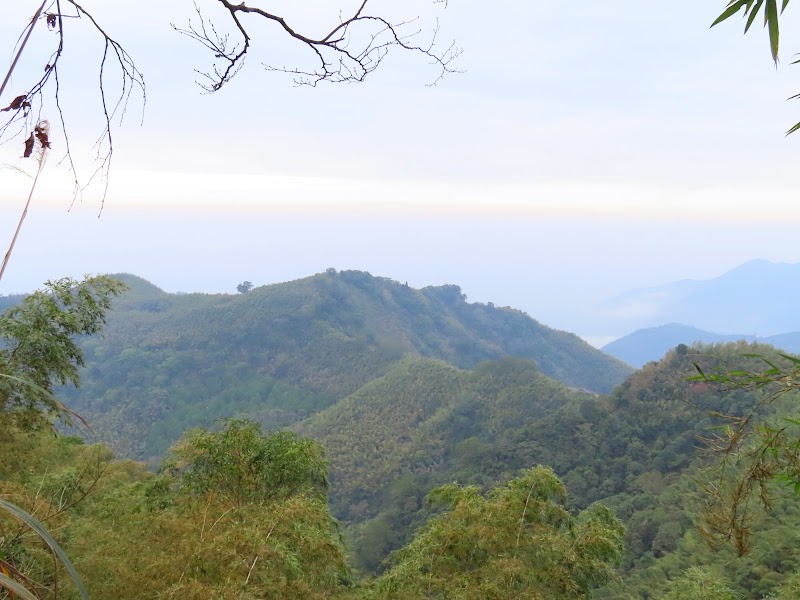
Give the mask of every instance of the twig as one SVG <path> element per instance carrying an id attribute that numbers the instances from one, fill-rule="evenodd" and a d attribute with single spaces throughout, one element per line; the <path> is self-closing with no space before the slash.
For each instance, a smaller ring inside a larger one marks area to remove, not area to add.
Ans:
<path id="1" fill-rule="evenodd" d="M 257 554 L 252 563 L 245 581 L 244 584 L 245 585 L 249 584 L 248 583 L 256 563 L 259 557 Z"/>
<path id="2" fill-rule="evenodd" d="M 259 17 L 280 27 L 284 33 L 309 49 L 319 66 L 311 70 L 263 65 L 267 70 L 292 74 L 297 85 L 315 86 L 322 82 L 361 82 L 372 72 L 378 68 L 391 49 L 395 47 L 421 55 L 439 68 L 439 75 L 428 85 L 434 85 L 446 74 L 459 72 L 450 64 L 461 54 L 461 49 L 452 44 L 445 48 L 437 48 L 438 22 L 433 28 L 430 43 L 418 45 L 410 41 L 421 33 L 420 29 L 408 30 L 417 19 L 393 22 L 383 17 L 365 13 L 369 0 L 362 0 L 354 12 L 347 18 L 341 18 L 337 24 L 321 36 L 306 35 L 293 27 L 281 16 L 244 3 L 236 4 L 228 0 L 217 0 L 226 10 L 241 39 L 237 44 L 230 43 L 228 34 L 219 34 L 212 22 L 207 21 L 195 3 L 199 24 L 188 23 L 188 27 L 180 28 L 173 24 L 173 29 L 194 40 L 213 53 L 215 59 L 226 62 L 220 67 L 215 63 L 209 72 L 196 71 L 204 79 L 197 83 L 208 93 L 216 92 L 236 75 L 241 68 L 252 43 L 252 39 L 241 18 Z M 364 36 L 365 40 L 350 47 L 354 32 Z M 446 7 L 446 1 L 434 0 Z"/>
<path id="3" fill-rule="evenodd" d="M 535 481 L 532 483 L 527 496 L 526 499 L 522 515 L 520 519 L 520 523 L 518 529 L 516 541 L 516 548 L 519 548 L 520 540 L 522 531 L 524 524 L 526 514 L 531 497 L 534 490 L 535 485 Z"/>

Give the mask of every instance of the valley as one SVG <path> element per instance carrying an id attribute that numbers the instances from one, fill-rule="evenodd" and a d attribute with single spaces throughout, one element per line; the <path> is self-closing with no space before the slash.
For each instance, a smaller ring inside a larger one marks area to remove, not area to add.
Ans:
<path id="1" fill-rule="evenodd" d="M 708 547 L 702 533 L 709 499 L 703 482 L 715 481 L 718 459 L 703 441 L 729 415 L 748 415 L 778 423 L 796 414 L 796 391 L 766 402 L 767 389 L 733 389 L 696 376 L 721 368 L 757 371 L 762 356 L 788 370 L 793 365 L 770 346 L 742 341 L 708 344 L 678 344 L 637 371 L 570 334 L 546 327 L 520 311 L 467 301 L 456 284 L 418 289 L 367 272 L 330 270 L 301 280 L 256 288 L 236 295 L 169 294 L 133 275 L 115 276 L 128 287 L 114 302 L 102 334 L 79 339 L 84 361 L 80 387 L 56 389 L 68 407 L 91 425 L 93 446 L 71 437 L 49 438 L 6 430 L 0 479 L 8 497 L 23 502 L 31 485 L 54 494 L 47 504 L 69 533 L 64 543 L 97 598 L 132 597 L 123 587 L 161 589 L 188 562 L 201 560 L 210 574 L 215 552 L 230 553 L 258 532 L 259 514 L 295 515 L 278 519 L 280 540 L 248 551 L 279 561 L 263 565 L 278 574 L 294 559 L 301 571 L 263 580 L 293 597 L 395 598 L 423 595 L 418 559 L 435 556 L 449 522 L 457 522 L 468 548 L 485 535 L 488 555 L 473 555 L 474 548 L 454 563 L 443 553 L 437 572 L 438 597 L 450 597 L 466 563 L 483 573 L 470 590 L 496 580 L 512 582 L 527 597 L 677 599 L 680 589 L 717 589 L 721 595 L 696 598 L 792 598 L 800 573 L 800 554 L 790 541 L 800 523 L 800 502 L 779 485 L 770 485 L 771 511 L 750 505 L 748 552 L 739 558 L 730 543 Z M 591 522 L 599 537 L 591 577 L 579 579 L 585 555 L 541 557 L 524 567 L 504 562 L 523 526 L 498 521 L 482 534 L 473 520 L 508 513 L 513 522 L 516 485 L 552 490 L 536 501 L 553 516 L 529 524 L 556 554 L 569 536 Z M 176 546 L 212 513 L 221 524 L 208 556 L 195 551 L 157 558 L 165 568 L 158 575 L 142 564 L 116 581 L 95 576 L 147 538 L 144 527 L 172 530 Z M 263 464 L 268 496 L 244 496 L 226 509 L 227 494 L 255 476 L 256 443 L 274 458 Z M 223 572 L 212 576 L 192 575 L 196 588 L 174 587 L 179 596 L 237 593 L 223 584 Z M 316 471 L 272 497 L 270 490 L 302 464 Z M 119 519 L 113 544 L 106 531 L 112 513 Z M 79 496 L 87 485 L 86 499 L 72 505 L 57 498 Z M 556 575 L 558 560 L 578 570 Z M 197 488 L 202 473 L 217 483 Z M 28 476 L 12 465 L 25 460 Z M 305 534 L 291 533 L 291 527 L 310 527 Z M 487 587 L 487 597 L 507 597 Z"/>

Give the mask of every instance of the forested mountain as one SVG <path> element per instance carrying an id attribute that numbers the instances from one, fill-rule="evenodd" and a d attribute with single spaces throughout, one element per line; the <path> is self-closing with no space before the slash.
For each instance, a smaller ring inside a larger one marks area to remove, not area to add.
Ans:
<path id="1" fill-rule="evenodd" d="M 571 386 L 602 392 L 608 391 L 631 371 L 625 364 L 594 349 L 574 335 L 546 327 L 519 311 L 469 302 L 455 284 L 417 289 L 363 272 L 332 270 L 293 282 L 260 287 L 239 295 L 169 294 L 134 276 L 120 276 L 131 288 L 115 304 L 102 337 L 87 338 L 82 344 L 87 362 L 80 393 L 64 390 L 70 405 L 91 422 L 102 438 L 127 455 L 148 459 L 160 455 L 189 426 L 210 426 L 221 416 L 248 416 L 270 427 L 287 426 L 330 405 L 387 373 L 408 355 L 437 359 L 459 368 L 470 368 L 484 360 L 510 355 L 533 359 L 541 371 Z"/>
<path id="2" fill-rule="evenodd" d="M 800 586 L 800 555 L 795 537 L 800 524 L 800 483 L 796 480 L 799 393 L 781 377 L 783 394 L 775 398 L 766 387 L 720 385 L 714 377 L 688 378 L 698 372 L 743 374 L 763 366 L 796 365 L 769 347 L 743 343 L 673 348 L 661 361 L 649 363 L 605 396 L 565 385 L 546 375 L 529 359 L 506 356 L 464 368 L 411 351 L 396 359 L 379 375 L 300 421 L 297 408 L 292 430 L 265 431 L 253 420 L 227 420 L 187 431 L 170 448 L 156 473 L 139 462 L 113 460 L 109 449 L 50 433 L 47 416 L 76 417 L 50 393 L 54 382 L 73 380 L 81 355 L 72 338 L 95 333 L 119 284 L 102 276 L 76 285 L 66 281 L 26 300 L 0 318 L 0 596 L 78 598 L 65 583 L 81 574 L 93 598 L 125 599 L 150 595 L 168 598 L 337 598 L 341 600 L 468 598 L 703 600 L 796 600 Z M 735 430 L 752 413 L 773 440 L 769 453 L 748 444 Z M 742 446 L 741 461 L 721 462 L 702 440 L 716 433 Z M 128 301 L 141 308 L 143 302 L 173 301 L 170 295 L 135 282 Z M 56 559 L 42 549 L 43 529 L 24 514 L 26 510 L 41 519 L 67 551 Z M 767 474 L 749 493 L 739 486 L 742 474 Z M 758 495 L 770 500 L 771 512 L 759 511 Z M 59 568 L 69 554 L 77 570 Z M 730 519 L 740 524 L 732 546 Z M 722 542 L 712 550 L 705 540 Z"/>
<path id="3" fill-rule="evenodd" d="M 318 440 L 325 448 L 331 464 L 330 474 L 332 505 L 335 514 L 346 521 L 361 521 L 375 513 L 385 499 L 387 487 L 401 476 L 419 477 L 426 482 L 457 479 L 461 482 L 483 484 L 506 477 L 518 470 L 502 460 L 481 462 L 481 455 L 504 432 L 546 415 L 572 399 L 593 398 L 595 394 L 571 389 L 541 374 L 531 361 L 508 357 L 501 360 L 481 363 L 472 371 L 459 370 L 443 362 L 418 358 L 407 358 L 384 376 L 365 386 L 352 395 L 297 425 L 297 431 Z"/>
<path id="4" fill-rule="evenodd" d="M 710 356 L 671 353 L 662 361 L 632 375 L 608 397 L 568 388 L 539 372 L 531 361 L 509 358 L 479 364 L 473 371 L 460 371 L 442 362 L 409 358 L 386 375 L 296 426 L 299 432 L 321 441 L 331 462 L 331 489 L 335 514 L 348 521 L 364 519 L 385 499 L 385 487 L 403 474 L 427 483 L 453 480 L 480 485 L 506 479 L 529 464 L 551 464 L 573 492 L 577 504 L 584 506 L 624 490 L 630 477 L 646 469 L 667 473 L 682 469 L 691 462 L 697 439 L 711 423 L 706 411 L 722 402 L 721 394 L 702 385 L 689 384 L 685 378 L 695 373 L 693 362 L 720 356 L 720 350 L 710 347 L 696 349 Z M 739 403 L 755 402 L 752 396 L 746 395 Z M 734 354 L 730 347 L 722 354 Z"/>
<path id="5" fill-rule="evenodd" d="M 800 353 L 800 333 L 788 333 L 765 337 L 742 334 L 723 335 L 676 323 L 664 325 L 635 331 L 602 347 L 603 351 L 638 369 L 648 362 L 660 359 L 669 350 L 681 344 L 691 345 L 697 342 L 705 344 L 744 341 L 771 345 L 789 353 Z"/>
<path id="6" fill-rule="evenodd" d="M 688 544 L 701 544 L 693 528 L 704 501 L 693 477 L 712 460 L 700 441 L 716 423 L 709 412 L 723 408 L 731 414 L 744 414 L 759 403 L 759 394 L 714 389 L 705 383 L 686 381 L 696 372 L 694 363 L 756 366 L 757 362 L 741 354 L 773 352 L 769 346 L 732 345 L 675 349 L 662 360 L 632 375 L 608 397 L 570 389 L 539 373 L 532 363 L 511 358 L 481 364 L 472 371 L 459 371 L 446 364 L 418 359 L 405 361 L 392 372 L 299 425 L 299 430 L 323 443 L 331 463 L 331 504 L 334 515 L 348 522 L 348 542 L 356 564 L 362 569 L 377 570 L 390 551 L 407 543 L 412 532 L 431 516 L 424 497 L 435 486 L 454 481 L 484 489 L 509 479 L 531 464 L 551 465 L 570 491 L 572 508 L 585 508 L 598 501 L 610 504 L 627 525 L 625 574 L 644 589 L 653 585 L 645 574 L 651 565 Z M 675 578 L 692 565 L 689 557 L 668 560 L 664 572 Z M 800 553 L 771 575 L 771 590 L 784 580 L 783 571 L 800 567 Z M 722 564 L 731 557 L 723 550 L 719 556 L 706 550 L 708 562 Z M 739 574 L 737 586 L 752 587 L 752 574 Z M 618 587 L 602 597 L 621 597 Z M 753 570 L 760 564 L 759 559 L 750 562 Z"/>

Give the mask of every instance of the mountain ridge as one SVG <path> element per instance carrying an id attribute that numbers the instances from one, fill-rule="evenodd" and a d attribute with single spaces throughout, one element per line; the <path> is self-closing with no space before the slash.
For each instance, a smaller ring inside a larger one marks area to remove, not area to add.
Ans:
<path id="1" fill-rule="evenodd" d="M 777 263 L 762 259 L 754 259 L 727 271 L 719 276 L 706 279 L 686 279 L 651 287 L 631 290 L 605 302 L 598 313 L 628 331 L 659 326 L 665 323 L 683 323 L 708 331 L 718 332 L 722 335 L 738 335 L 743 332 L 750 336 L 764 337 L 800 330 L 800 316 L 795 309 L 794 301 L 800 294 L 800 263 Z"/>
<path id="2" fill-rule="evenodd" d="M 127 454 L 147 458 L 159 456 L 186 427 L 209 426 L 218 418 L 237 415 L 254 417 L 270 427 L 287 426 L 351 394 L 370 381 L 385 374 L 407 355 L 442 360 L 462 370 L 507 355 L 534 360 L 541 372 L 570 386 L 600 392 L 608 391 L 632 371 L 629 366 L 593 348 L 573 334 L 546 327 L 519 310 L 469 302 L 457 285 L 430 286 L 417 290 L 393 280 L 358 271 L 328 271 L 298 280 L 254 288 L 243 294 L 169 294 L 136 276 L 122 276 L 132 288 L 115 303 L 103 336 L 82 341 L 88 367 L 82 371 L 82 392 L 65 391 L 71 407 L 117 439 L 105 439 Z"/>
<path id="3" fill-rule="evenodd" d="M 602 350 L 636 368 L 640 368 L 649 362 L 659 360 L 671 349 L 681 344 L 691 346 L 697 343 L 710 344 L 742 341 L 771 346 L 791 354 L 800 353 L 800 332 L 792 332 L 763 337 L 741 334 L 721 334 L 678 323 L 669 323 L 664 325 L 637 330 L 603 346 Z"/>

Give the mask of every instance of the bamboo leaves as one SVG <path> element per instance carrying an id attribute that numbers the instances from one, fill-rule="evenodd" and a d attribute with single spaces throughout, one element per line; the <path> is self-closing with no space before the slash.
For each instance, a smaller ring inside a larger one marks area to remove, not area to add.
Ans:
<path id="1" fill-rule="evenodd" d="M 776 66 L 778 62 L 780 42 L 780 30 L 779 21 L 790 0 L 782 0 L 779 10 L 778 0 L 730 0 L 725 9 L 710 26 L 713 27 L 742 11 L 746 20 L 745 33 L 751 28 L 759 13 L 763 8 L 763 23 L 768 32 L 771 56 Z M 800 121 L 787 130 L 786 135 L 790 135 L 800 129 Z M 790 100 L 800 98 L 800 93 L 789 98 Z M 791 64 L 799 62 L 793 60 Z"/>
<path id="2" fill-rule="evenodd" d="M 8 512 L 21 521 L 37 534 L 45 543 L 53 554 L 61 561 L 75 585 L 81 597 L 85 600 L 90 598 L 77 572 L 66 554 L 48 531 L 36 518 L 13 503 L 0 499 L 0 508 Z M 10 577 L 0 573 L 0 587 L 4 587 L 13 593 L 27 600 L 36 600 L 36 597 L 20 584 Z"/>
<path id="3" fill-rule="evenodd" d="M 721 14 L 710 26 L 713 27 L 743 10 L 743 15 L 746 19 L 745 32 L 749 31 L 759 12 L 763 9 L 764 26 L 769 30 L 770 49 L 773 61 L 777 64 L 779 49 L 779 17 L 785 9 L 789 0 L 783 0 L 780 11 L 778 11 L 777 0 L 731 0 Z"/>

